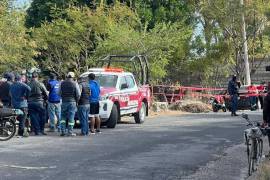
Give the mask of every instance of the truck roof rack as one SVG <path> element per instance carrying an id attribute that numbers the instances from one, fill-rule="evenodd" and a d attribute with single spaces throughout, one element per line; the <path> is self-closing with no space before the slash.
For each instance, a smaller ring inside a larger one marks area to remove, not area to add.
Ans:
<path id="1" fill-rule="evenodd" d="M 110 68 L 113 62 L 114 63 L 132 63 L 135 72 L 134 72 L 137 78 L 139 78 L 139 80 L 142 85 L 149 84 L 149 75 L 150 77 L 149 69 L 149 65 L 147 57 L 144 55 L 109 55 L 104 58 L 98 61 L 99 64 L 100 62 L 102 67 Z M 138 66 L 135 64 L 138 63 L 139 65 L 139 69 L 138 71 Z"/>

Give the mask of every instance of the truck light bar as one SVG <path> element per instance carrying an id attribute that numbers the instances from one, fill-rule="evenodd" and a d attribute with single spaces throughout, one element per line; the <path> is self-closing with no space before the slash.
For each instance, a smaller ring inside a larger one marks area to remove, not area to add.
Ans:
<path id="1" fill-rule="evenodd" d="M 91 72 L 119 72 L 120 73 L 125 71 L 121 68 L 92 68 L 88 70 Z"/>
<path id="2" fill-rule="evenodd" d="M 125 71 L 121 68 L 105 68 L 105 72 L 123 72 Z"/>

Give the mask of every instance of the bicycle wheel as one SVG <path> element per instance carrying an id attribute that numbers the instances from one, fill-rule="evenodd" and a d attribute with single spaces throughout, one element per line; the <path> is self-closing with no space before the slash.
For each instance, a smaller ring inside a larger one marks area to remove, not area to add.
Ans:
<path id="1" fill-rule="evenodd" d="M 262 139 L 258 139 L 258 161 L 259 163 L 262 158 L 263 152 L 263 140 Z"/>
<path id="2" fill-rule="evenodd" d="M 256 139 L 252 139 L 251 141 L 250 150 L 249 148 L 250 152 L 249 150 L 248 163 L 249 163 L 248 172 L 248 173 L 250 177 L 255 170 L 255 162 L 257 158 L 257 141 Z"/>
<path id="3" fill-rule="evenodd" d="M 10 139 L 15 135 L 16 131 L 16 126 L 15 121 L 11 118 L 4 118 L 6 119 L 1 119 L 0 122 L 0 141 L 6 141 Z"/>
<path id="4" fill-rule="evenodd" d="M 252 158 L 254 153 L 253 152 L 253 146 L 251 141 L 251 145 L 250 143 L 249 145 L 250 141 L 249 139 L 247 143 L 247 148 L 248 162 L 248 174 L 250 177 L 253 171 L 252 172 L 253 162 Z"/>

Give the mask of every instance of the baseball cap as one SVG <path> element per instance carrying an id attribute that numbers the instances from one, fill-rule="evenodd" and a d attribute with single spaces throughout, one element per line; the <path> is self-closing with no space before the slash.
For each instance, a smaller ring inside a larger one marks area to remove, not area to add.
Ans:
<path id="1" fill-rule="evenodd" d="M 74 78 L 75 76 L 74 72 L 68 72 L 67 77 L 70 78 Z"/>

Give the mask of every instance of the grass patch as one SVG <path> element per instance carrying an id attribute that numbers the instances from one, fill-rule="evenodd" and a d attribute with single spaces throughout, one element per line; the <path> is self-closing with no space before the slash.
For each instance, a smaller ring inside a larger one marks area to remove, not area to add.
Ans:
<path id="1" fill-rule="evenodd" d="M 270 161 L 268 160 L 269 161 L 265 161 L 261 166 L 259 169 L 259 174 L 258 172 L 259 176 L 258 174 L 258 180 L 270 180 Z"/>

